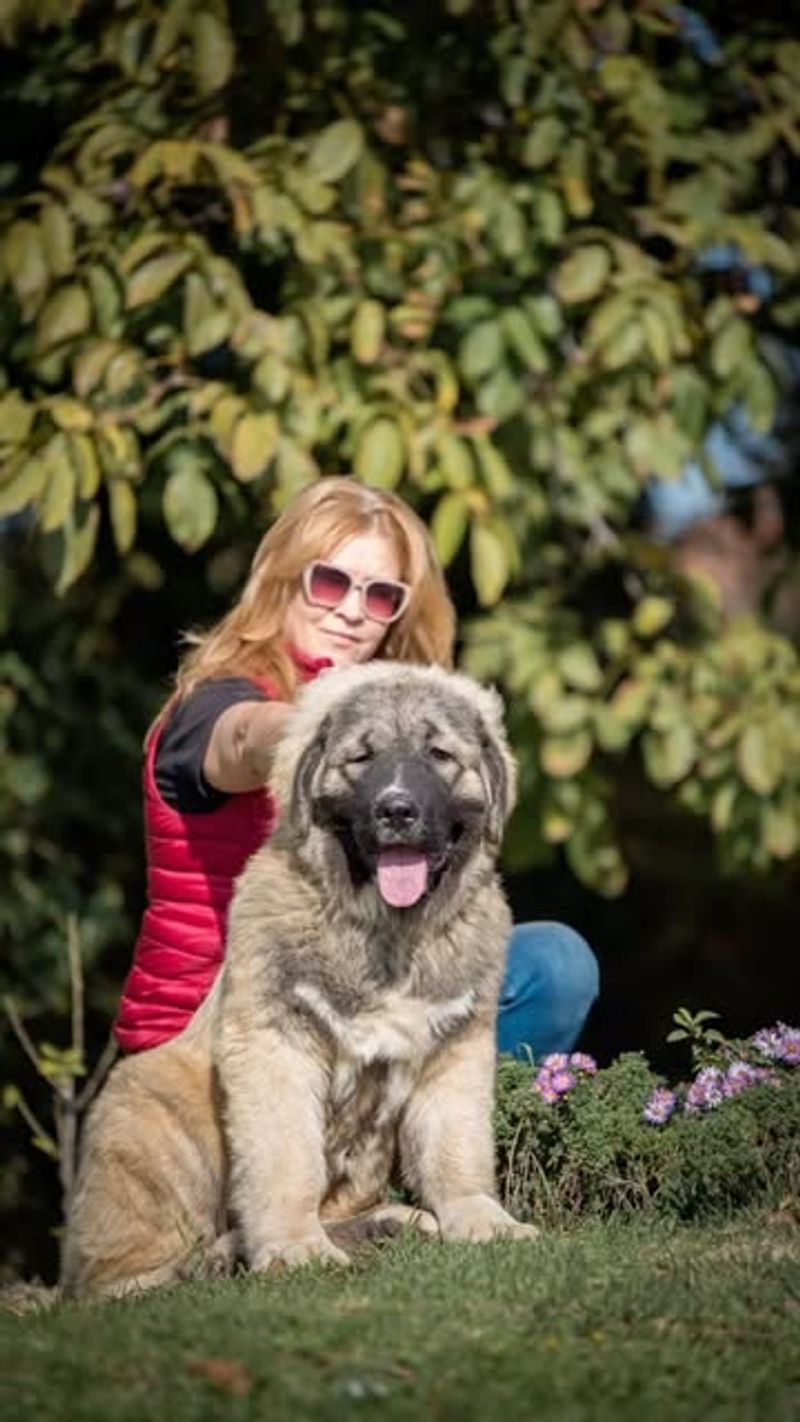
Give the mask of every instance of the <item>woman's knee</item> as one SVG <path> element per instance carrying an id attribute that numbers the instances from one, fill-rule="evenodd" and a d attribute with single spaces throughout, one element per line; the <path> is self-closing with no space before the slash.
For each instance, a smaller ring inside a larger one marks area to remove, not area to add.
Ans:
<path id="1" fill-rule="evenodd" d="M 586 1013 L 598 995 L 600 982 L 598 961 L 587 941 L 574 929 L 563 923 L 543 921 L 516 925 L 511 934 L 502 1000 L 508 1005 L 511 999 L 523 1000 L 530 996 L 565 999 L 585 1007 Z"/>

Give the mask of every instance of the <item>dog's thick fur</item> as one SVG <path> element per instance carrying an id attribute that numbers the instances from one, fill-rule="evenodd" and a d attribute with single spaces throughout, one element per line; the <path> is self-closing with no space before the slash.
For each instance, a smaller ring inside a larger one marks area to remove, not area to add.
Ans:
<path id="1" fill-rule="evenodd" d="M 239 879 L 231 908 L 225 966 L 209 997 L 180 1037 L 117 1065 L 89 1118 L 64 1250 L 63 1284 L 68 1292 L 120 1294 L 228 1265 L 238 1254 L 254 1271 L 321 1258 L 343 1263 L 348 1220 L 378 1226 L 413 1213 L 384 1203 L 396 1168 L 425 1209 L 418 1220 L 447 1238 L 482 1241 L 498 1234 L 534 1235 L 533 1228 L 516 1223 L 494 1198 L 492 1112 L 496 1005 L 511 920 L 493 865 L 513 798 L 514 771 L 503 733 L 499 698 L 467 678 L 433 669 L 378 662 L 326 674 L 304 692 L 277 754 L 272 781 L 282 810 L 279 832 L 250 861 Z M 428 878 L 419 901 L 400 908 L 386 901 L 378 867 L 397 844 L 424 850 Z"/>

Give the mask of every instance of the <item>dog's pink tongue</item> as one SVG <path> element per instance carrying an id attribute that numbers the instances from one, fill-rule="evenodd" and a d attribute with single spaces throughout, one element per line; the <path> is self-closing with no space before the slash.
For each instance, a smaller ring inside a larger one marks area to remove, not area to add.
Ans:
<path id="1" fill-rule="evenodd" d="M 401 908 L 412 906 L 421 898 L 427 888 L 428 874 L 428 863 L 425 853 L 412 849 L 400 846 L 382 850 L 378 855 L 377 866 L 378 887 L 384 901 L 392 907 Z"/>

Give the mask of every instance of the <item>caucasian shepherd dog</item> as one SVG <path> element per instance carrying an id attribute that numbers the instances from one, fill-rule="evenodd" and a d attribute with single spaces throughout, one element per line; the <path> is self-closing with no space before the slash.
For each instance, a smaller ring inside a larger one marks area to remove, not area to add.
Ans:
<path id="1" fill-rule="evenodd" d="M 90 1115 L 65 1243 L 63 1281 L 66 1291 L 110 1295 L 165 1283 L 242 1260 L 253 1270 L 348 1258 L 342 1244 L 409 1218 L 449 1240 L 483 1241 L 498 1235 L 533 1236 L 537 1231 L 512 1219 L 495 1198 L 492 1120 L 496 1008 L 511 920 L 494 864 L 514 792 L 514 769 L 505 740 L 499 697 L 466 677 L 403 664 L 377 662 L 326 674 L 305 690 L 277 753 L 271 782 L 282 810 L 279 830 L 245 867 L 232 898 L 225 965 L 209 997 L 180 1037 L 117 1065 Z M 420 1211 L 386 1201 L 391 1180 L 404 1182 L 420 1203 Z"/>

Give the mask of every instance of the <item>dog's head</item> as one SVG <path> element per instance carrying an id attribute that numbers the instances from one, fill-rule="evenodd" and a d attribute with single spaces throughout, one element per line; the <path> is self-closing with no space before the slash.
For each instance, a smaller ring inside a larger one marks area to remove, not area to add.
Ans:
<path id="1" fill-rule="evenodd" d="M 382 903 L 392 910 L 410 909 L 454 888 L 467 866 L 493 863 L 514 797 L 515 772 L 504 734 L 500 698 L 467 677 L 404 664 L 377 662 L 326 674 L 304 692 L 276 758 L 274 782 L 282 814 L 282 835 L 308 865 L 324 865 L 345 874 L 354 892 L 373 884 Z"/>

